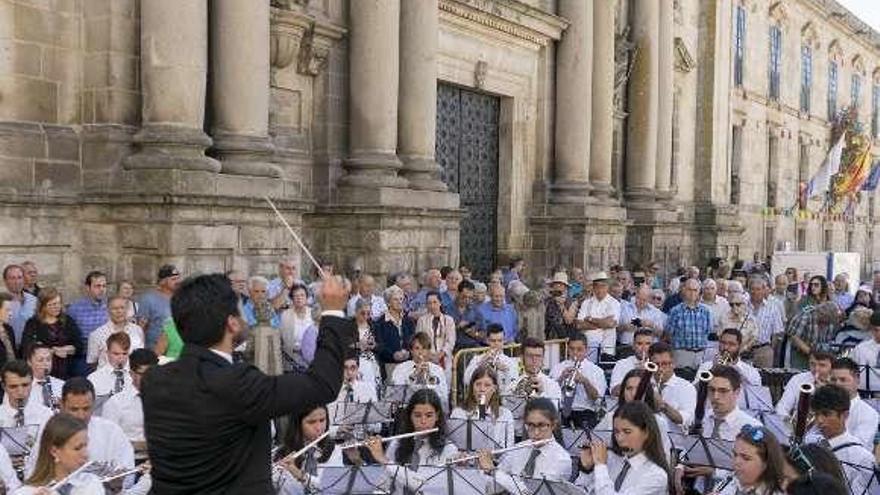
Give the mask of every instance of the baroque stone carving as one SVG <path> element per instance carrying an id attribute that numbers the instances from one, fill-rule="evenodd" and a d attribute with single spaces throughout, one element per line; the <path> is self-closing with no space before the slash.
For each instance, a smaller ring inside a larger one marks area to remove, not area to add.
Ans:
<path id="1" fill-rule="evenodd" d="M 619 33 L 615 35 L 615 62 L 614 85 L 614 108 L 619 111 L 625 111 L 626 103 L 627 84 L 634 66 L 634 61 L 638 55 L 638 51 L 635 44 L 629 38 L 630 29 L 628 25 Z"/>
<path id="2" fill-rule="evenodd" d="M 347 31 L 343 28 L 333 25 L 319 22 L 307 15 L 295 11 L 284 9 L 275 9 L 273 13 L 271 33 L 271 54 L 270 58 L 273 69 L 284 69 L 297 60 L 296 73 L 308 76 L 317 76 L 325 66 L 333 43 L 341 39 Z"/>
<path id="3" fill-rule="evenodd" d="M 695 62 L 686 45 L 681 37 L 675 37 L 674 41 L 675 63 L 675 68 L 681 72 L 688 73 L 695 67 Z"/>
<path id="4" fill-rule="evenodd" d="M 483 89 L 484 87 L 488 71 L 488 66 L 487 62 L 483 61 L 477 61 L 475 68 L 474 79 L 474 83 L 475 87 L 479 89 Z"/>

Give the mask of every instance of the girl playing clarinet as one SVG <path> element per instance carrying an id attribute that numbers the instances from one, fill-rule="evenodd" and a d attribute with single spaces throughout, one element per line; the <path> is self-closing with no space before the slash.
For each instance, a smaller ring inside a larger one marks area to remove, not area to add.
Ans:
<path id="1" fill-rule="evenodd" d="M 305 493 L 317 493 L 320 488 L 320 476 L 322 468 L 329 466 L 334 467 L 343 466 L 342 449 L 336 445 L 330 436 L 326 436 L 316 445 L 296 458 L 285 458 L 292 453 L 297 452 L 320 437 L 327 430 L 328 420 L 328 413 L 325 405 L 316 405 L 309 408 L 305 408 L 301 414 L 293 417 L 282 454 L 282 459 L 274 472 L 274 481 L 277 495 L 297 495 Z"/>
<path id="2" fill-rule="evenodd" d="M 633 401 L 620 405 L 614 413 L 611 452 L 601 440 L 595 439 L 581 451 L 580 460 L 581 473 L 577 483 L 597 495 L 667 495 L 669 485 L 668 467 L 654 413 L 645 403 Z"/>
<path id="3" fill-rule="evenodd" d="M 734 473 L 731 479 L 723 481 L 716 492 L 720 495 L 734 495 L 740 493 L 748 493 L 758 495 L 781 495 L 783 491 L 781 485 L 784 474 L 785 464 L 785 456 L 781 447 L 774 435 L 766 428 L 749 425 L 745 425 L 736 438 L 733 450 L 733 461 Z"/>
<path id="4" fill-rule="evenodd" d="M 500 405 L 500 398 L 497 375 L 491 368 L 485 365 L 480 365 L 472 374 L 467 396 L 462 406 L 456 407 L 451 414 L 450 419 L 486 419 L 495 422 L 491 433 L 493 438 L 503 447 L 511 446 L 514 442 L 514 419 L 511 411 Z"/>
<path id="5" fill-rule="evenodd" d="M 560 424 L 558 413 L 552 400 L 544 398 L 537 398 L 529 401 L 525 408 L 524 421 L 527 440 L 520 445 L 538 442 L 546 442 L 536 447 L 526 447 L 508 452 L 502 456 L 496 469 L 491 453 L 487 451 L 480 452 L 479 467 L 488 472 L 495 471 L 496 484 L 511 493 L 521 493 L 523 489 L 521 478 L 543 478 L 549 481 L 569 481 L 572 464 L 569 454 L 556 440 L 554 434 L 558 429 Z"/>

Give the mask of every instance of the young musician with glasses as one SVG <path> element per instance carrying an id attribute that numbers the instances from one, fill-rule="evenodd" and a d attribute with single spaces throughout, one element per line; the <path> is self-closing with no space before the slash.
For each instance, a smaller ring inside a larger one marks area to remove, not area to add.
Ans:
<path id="1" fill-rule="evenodd" d="M 487 366 L 480 366 L 472 373 L 466 398 L 463 404 L 453 410 L 450 419 L 485 419 L 493 421 L 494 425 L 491 431 L 492 437 L 503 446 L 514 444 L 515 424 L 511 411 L 501 405 L 500 390 L 496 373 Z"/>
<path id="2" fill-rule="evenodd" d="M 289 430 L 273 474 L 273 481 L 278 495 L 291 495 L 303 493 L 317 493 L 320 489 L 320 479 L 323 467 L 343 467 L 343 449 L 329 436 L 324 437 L 319 443 L 296 458 L 288 458 L 291 454 L 299 451 L 319 438 L 328 429 L 328 409 L 322 405 L 316 405 L 303 410 L 292 418 Z"/>
<path id="3" fill-rule="evenodd" d="M 726 328 L 721 332 L 718 343 L 718 353 L 713 360 L 703 362 L 699 368 L 698 372 L 701 371 L 709 370 L 722 359 L 727 360 L 726 365 L 735 367 L 746 384 L 760 386 L 762 383 L 760 372 L 752 365 L 742 360 L 740 355 L 742 349 L 743 335 L 738 328 Z"/>
<path id="4" fill-rule="evenodd" d="M 654 411 L 643 402 L 632 401 L 619 406 L 614 415 L 614 429 L 610 450 L 601 439 L 594 438 L 590 444 L 582 449 L 579 464 L 581 472 L 577 484 L 596 495 L 661 495 L 669 493 L 669 470 L 660 431 L 657 426 Z"/>
<path id="5" fill-rule="evenodd" d="M 525 407 L 524 418 L 524 426 L 527 439 L 519 444 L 524 447 L 504 454 L 496 465 L 490 452 L 482 451 L 478 460 L 479 467 L 488 473 L 494 471 L 497 486 L 513 493 L 522 493 L 522 478 L 542 478 L 548 481 L 566 481 L 570 479 L 572 464 L 569 453 L 556 440 L 555 434 L 560 424 L 557 410 L 552 400 L 544 398 L 537 398 L 529 401 Z M 542 442 L 547 442 L 537 447 L 527 447 L 528 442 Z"/>
<path id="6" fill-rule="evenodd" d="M 734 495 L 748 493 L 759 495 L 775 495 L 783 493 L 781 483 L 785 466 L 785 455 L 778 441 L 767 428 L 745 425 L 737 436 L 733 448 L 733 473 L 729 478 L 724 480 L 716 488 L 718 495 Z"/>

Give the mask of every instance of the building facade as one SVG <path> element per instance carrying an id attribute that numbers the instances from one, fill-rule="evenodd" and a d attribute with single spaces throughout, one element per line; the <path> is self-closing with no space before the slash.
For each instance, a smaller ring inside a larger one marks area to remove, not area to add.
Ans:
<path id="1" fill-rule="evenodd" d="M 525 256 L 536 275 L 557 264 L 595 269 L 614 263 L 642 263 L 652 258 L 669 267 L 700 262 L 714 256 L 747 257 L 789 240 L 799 248 L 859 251 L 869 263 L 874 251 L 872 198 L 861 201 L 855 221 L 791 218 L 766 212 L 795 200 L 799 182 L 816 171 L 830 144 L 829 105 L 846 107 L 854 94 L 864 123 L 876 122 L 880 83 L 878 35 L 831 0 L 49 0 L 0 0 L 0 262 L 35 259 L 48 281 L 73 289 L 88 269 L 105 269 L 112 279 L 150 284 L 159 265 L 173 261 L 187 273 L 240 269 L 270 274 L 279 255 L 304 257 L 262 198 L 270 196 L 316 254 L 346 270 L 379 274 L 466 262 L 480 275 L 513 256 Z M 802 76 L 809 51 L 809 78 Z"/>

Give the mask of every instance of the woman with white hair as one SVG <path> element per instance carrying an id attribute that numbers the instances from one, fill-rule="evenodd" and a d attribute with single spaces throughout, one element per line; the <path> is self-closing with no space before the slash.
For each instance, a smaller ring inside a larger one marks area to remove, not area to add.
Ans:
<path id="1" fill-rule="evenodd" d="M 386 288 L 383 294 L 387 307 L 385 314 L 376 319 L 373 325 L 376 341 L 376 352 L 386 377 L 390 377 L 397 364 L 410 360 L 410 354 L 408 349 L 410 341 L 414 332 L 414 323 L 412 319 L 407 317 L 404 308 L 405 292 L 395 284 Z"/>
<path id="2" fill-rule="evenodd" d="M 730 292 L 730 310 L 724 318 L 722 318 L 720 326 L 717 332 L 719 336 L 726 328 L 734 328 L 740 331 L 742 335 L 742 343 L 740 349 L 741 354 L 749 351 L 756 341 L 758 334 L 757 322 L 751 314 L 748 308 L 744 294 L 735 292 Z"/>

